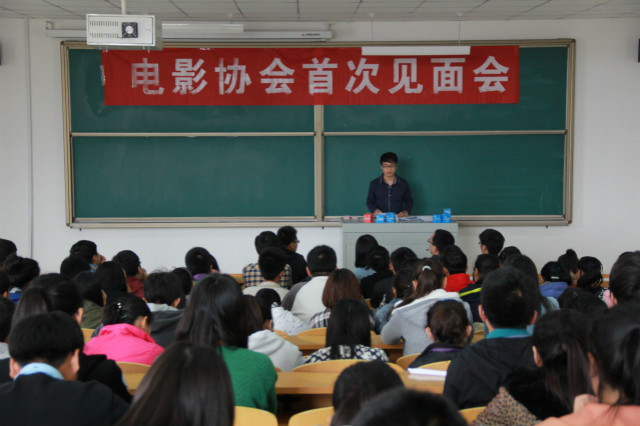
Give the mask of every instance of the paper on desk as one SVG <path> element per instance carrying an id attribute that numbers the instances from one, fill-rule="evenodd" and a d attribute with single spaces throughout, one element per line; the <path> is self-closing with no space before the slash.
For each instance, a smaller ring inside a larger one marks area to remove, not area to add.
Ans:
<path id="1" fill-rule="evenodd" d="M 408 370 L 409 374 L 414 375 L 427 376 L 446 377 L 447 371 L 431 369 L 419 368 L 409 368 Z"/>

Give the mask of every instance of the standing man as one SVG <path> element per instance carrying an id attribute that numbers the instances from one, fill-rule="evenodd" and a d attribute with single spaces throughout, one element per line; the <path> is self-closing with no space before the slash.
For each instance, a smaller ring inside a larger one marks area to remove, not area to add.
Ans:
<path id="1" fill-rule="evenodd" d="M 397 155 L 392 152 L 386 152 L 380 158 L 380 162 L 382 171 L 382 175 L 370 182 L 367 200 L 367 205 L 370 211 L 375 214 L 379 214 L 385 212 L 391 212 L 396 213 L 401 217 L 405 217 L 409 215 L 413 205 L 413 200 L 408 182 L 404 179 L 396 175 L 398 159 Z"/>

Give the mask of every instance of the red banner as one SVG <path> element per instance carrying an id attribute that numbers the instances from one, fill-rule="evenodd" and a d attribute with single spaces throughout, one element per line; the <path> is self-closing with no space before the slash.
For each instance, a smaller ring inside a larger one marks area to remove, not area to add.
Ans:
<path id="1" fill-rule="evenodd" d="M 515 46 L 473 46 L 470 55 L 450 56 L 362 56 L 359 48 L 169 48 L 159 51 L 102 51 L 105 81 L 105 105 L 315 105 L 390 104 L 450 104 L 517 103 L 519 99 L 519 48 Z"/>

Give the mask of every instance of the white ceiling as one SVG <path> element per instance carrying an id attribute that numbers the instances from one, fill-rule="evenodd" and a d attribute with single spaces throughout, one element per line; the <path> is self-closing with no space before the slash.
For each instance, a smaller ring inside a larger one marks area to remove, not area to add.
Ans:
<path id="1" fill-rule="evenodd" d="M 134 14 L 153 14 L 164 20 L 201 20 L 221 22 L 337 22 L 360 21 L 428 21 L 483 20 L 579 19 L 640 17 L 640 0 L 127 0 L 127 12 Z M 0 0 L 0 18 L 84 19 L 87 13 L 119 14 L 121 9 L 120 0 Z"/>

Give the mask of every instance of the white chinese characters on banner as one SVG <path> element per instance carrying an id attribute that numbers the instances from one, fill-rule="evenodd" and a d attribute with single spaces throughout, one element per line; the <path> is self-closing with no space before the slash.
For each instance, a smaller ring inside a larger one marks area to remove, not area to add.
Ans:
<path id="1" fill-rule="evenodd" d="M 505 89 L 502 83 L 508 81 L 508 76 L 500 76 L 501 74 L 505 74 L 508 72 L 509 68 L 502 65 L 497 62 L 494 56 L 489 56 L 484 63 L 473 71 L 475 75 L 481 75 L 481 77 L 475 77 L 473 81 L 481 82 L 484 84 L 478 88 L 480 92 L 486 92 L 493 91 L 504 92 Z"/>
<path id="2" fill-rule="evenodd" d="M 459 63 L 464 63 L 466 59 L 460 58 L 437 58 L 431 59 L 431 63 L 443 64 L 439 66 L 434 66 L 433 73 L 433 92 L 437 94 L 437 93 L 445 91 L 454 91 L 459 93 L 463 92 L 463 66 L 452 66 L 452 64 Z"/>
<path id="3" fill-rule="evenodd" d="M 379 66 L 378 64 L 367 64 L 365 58 L 361 58 L 357 67 L 352 61 L 348 61 L 347 65 L 350 70 L 355 72 L 355 76 L 351 76 L 345 89 L 356 94 L 360 93 L 366 87 L 371 93 L 377 94 L 380 90 L 371 83 L 370 76 L 376 76 L 378 72 Z M 361 77 L 360 84 L 354 88 L 357 80 L 357 77 Z"/>
<path id="4" fill-rule="evenodd" d="M 233 64 L 224 67 L 224 61 L 221 57 L 219 61 L 219 65 L 215 68 L 215 72 L 219 73 L 219 95 L 234 93 L 241 94 L 245 93 L 245 87 L 251 84 L 251 80 L 249 75 L 246 71 L 246 65 L 239 65 L 239 58 L 234 58 Z"/>
<path id="5" fill-rule="evenodd" d="M 164 92 L 164 88 L 159 86 L 159 67 L 157 63 L 149 64 L 147 58 L 143 58 L 141 63 L 133 63 L 131 66 L 132 84 L 131 88 L 135 88 L 138 86 L 142 86 L 144 95 L 160 95 Z M 156 89 L 150 89 L 149 86 L 156 86 Z"/>
<path id="6" fill-rule="evenodd" d="M 268 67 L 259 72 L 263 77 L 267 76 L 270 78 L 262 78 L 260 83 L 269 84 L 265 91 L 270 94 L 281 93 L 289 94 L 293 92 L 288 85 L 294 83 L 294 78 L 283 78 L 294 74 L 294 70 L 285 66 L 279 58 L 275 58 Z"/>
<path id="7" fill-rule="evenodd" d="M 321 63 L 317 58 L 312 58 L 312 64 L 303 64 L 302 67 L 306 69 L 310 69 L 309 74 L 309 94 L 322 93 L 333 94 L 333 72 L 330 70 L 338 68 L 338 64 L 330 63 L 330 58 L 324 58 Z"/>
<path id="8" fill-rule="evenodd" d="M 207 85 L 207 81 L 203 79 L 206 72 L 202 67 L 204 60 L 199 59 L 194 66 L 191 57 L 186 59 L 175 59 L 175 71 L 171 75 L 175 78 L 175 82 L 173 92 L 182 95 L 189 93 L 196 94 L 200 92 Z"/>
<path id="9" fill-rule="evenodd" d="M 417 81 L 417 58 L 395 58 L 393 63 L 394 74 L 393 82 L 398 84 L 388 91 L 393 94 L 402 89 L 406 94 L 417 93 L 422 93 L 423 89 L 423 84 L 415 84 Z"/>

